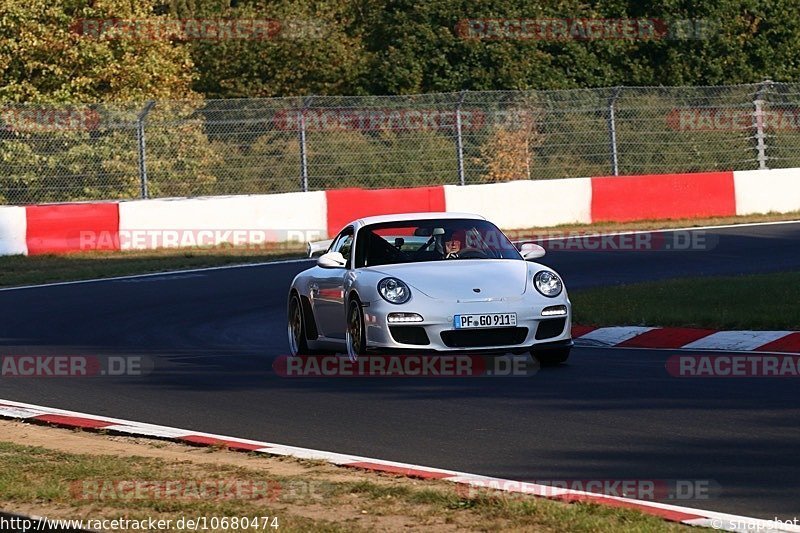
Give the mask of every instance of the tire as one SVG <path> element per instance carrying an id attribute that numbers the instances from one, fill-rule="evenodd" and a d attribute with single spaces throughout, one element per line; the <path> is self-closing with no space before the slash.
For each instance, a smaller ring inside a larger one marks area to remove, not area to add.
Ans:
<path id="1" fill-rule="evenodd" d="M 360 302 L 356 297 L 348 303 L 347 319 L 346 342 L 348 358 L 354 362 L 362 355 L 366 354 L 366 332 L 362 307 Z"/>
<path id="2" fill-rule="evenodd" d="M 290 352 L 292 356 L 307 355 L 311 353 L 309 349 L 306 336 L 305 319 L 300 300 L 297 294 L 293 293 L 289 302 L 287 316 L 288 328 L 287 328 Z"/>
<path id="3" fill-rule="evenodd" d="M 542 366 L 556 366 L 566 362 L 569 357 L 571 348 L 561 348 L 559 349 L 544 350 L 540 352 L 532 351 L 532 355 L 537 359 Z"/>

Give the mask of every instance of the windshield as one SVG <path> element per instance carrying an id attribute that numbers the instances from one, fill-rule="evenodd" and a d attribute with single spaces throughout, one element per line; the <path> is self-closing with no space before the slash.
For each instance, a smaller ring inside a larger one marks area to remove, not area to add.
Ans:
<path id="1" fill-rule="evenodd" d="M 432 219 L 427 220 L 397 221 L 366 226 L 359 231 L 357 237 L 355 266 L 359 267 L 403 263 L 448 260 L 502 259 L 523 260 L 514 246 L 496 226 L 484 220 L 466 219 Z"/>

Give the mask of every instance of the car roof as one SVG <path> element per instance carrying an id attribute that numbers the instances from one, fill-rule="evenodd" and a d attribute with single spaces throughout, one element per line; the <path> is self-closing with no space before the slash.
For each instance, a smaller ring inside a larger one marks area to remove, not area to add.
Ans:
<path id="1" fill-rule="evenodd" d="M 414 213 L 405 213 L 382 215 L 365 217 L 350 223 L 362 226 L 369 225 L 378 223 L 419 220 L 436 219 L 463 219 L 486 220 L 484 216 L 470 213 L 446 212 L 418 212 Z"/>

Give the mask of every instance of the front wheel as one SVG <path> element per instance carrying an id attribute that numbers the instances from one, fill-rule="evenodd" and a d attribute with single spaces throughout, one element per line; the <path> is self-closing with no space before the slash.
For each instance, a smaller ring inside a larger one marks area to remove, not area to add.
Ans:
<path id="1" fill-rule="evenodd" d="M 308 355 L 310 351 L 308 347 L 305 330 L 302 306 L 299 298 L 297 294 L 293 294 L 290 299 L 288 310 L 288 337 L 291 356 L 303 355 Z"/>
<path id="2" fill-rule="evenodd" d="M 535 349 L 530 353 L 540 362 L 541 366 L 555 366 L 564 363 L 568 360 L 571 348 L 570 347 L 557 349 L 543 350 L 538 353 Z"/>
<path id="3" fill-rule="evenodd" d="M 363 312 L 360 301 L 354 299 L 349 302 L 347 317 L 346 345 L 348 358 L 354 362 L 362 355 L 366 354 L 366 332 L 364 322 Z"/>

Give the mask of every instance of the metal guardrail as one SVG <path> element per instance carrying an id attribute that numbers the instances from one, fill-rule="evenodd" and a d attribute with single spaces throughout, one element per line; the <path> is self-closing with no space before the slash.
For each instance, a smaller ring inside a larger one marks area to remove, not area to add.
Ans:
<path id="1" fill-rule="evenodd" d="M 710 87 L 619 87 L 555 91 L 504 91 L 431 94 L 408 96 L 310 97 L 183 101 L 153 101 L 142 104 L 11 104 L 0 107 L 0 203 L 23 204 L 43 202 L 289 192 L 349 187 L 410 187 L 427 185 L 484 183 L 520 179 L 548 179 L 587 176 L 800 167 L 800 84 L 765 83 Z"/>

